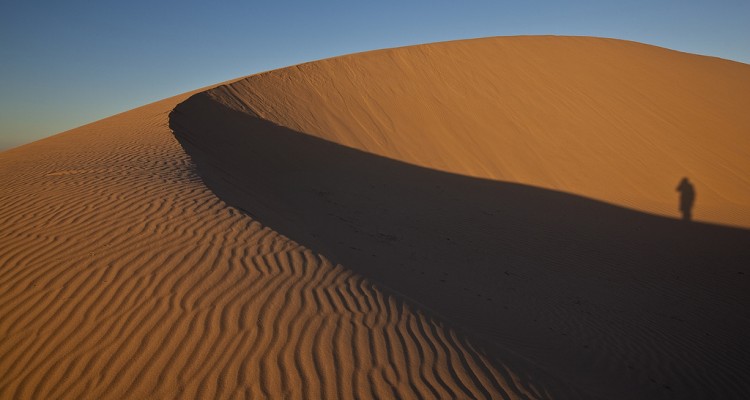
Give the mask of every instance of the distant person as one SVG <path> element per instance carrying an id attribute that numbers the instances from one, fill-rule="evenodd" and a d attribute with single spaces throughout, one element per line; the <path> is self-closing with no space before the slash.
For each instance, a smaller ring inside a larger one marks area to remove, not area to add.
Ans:
<path id="1" fill-rule="evenodd" d="M 694 187 L 690 182 L 686 176 L 680 182 L 676 189 L 680 194 L 680 201 L 679 208 L 682 214 L 682 219 L 685 221 L 690 221 L 692 218 L 692 209 L 695 199 L 695 191 Z"/>

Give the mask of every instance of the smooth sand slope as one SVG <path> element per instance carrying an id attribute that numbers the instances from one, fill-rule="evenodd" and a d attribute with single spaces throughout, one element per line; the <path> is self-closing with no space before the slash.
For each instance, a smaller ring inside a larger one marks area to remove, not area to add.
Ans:
<path id="1" fill-rule="evenodd" d="M 124 113 L 0 155 L 0 398 L 447 398 L 744 398 L 750 395 L 750 281 L 750 165 L 750 117 L 743 112 L 750 99 L 750 66 L 621 41 L 585 38 L 519 37 L 455 42 L 357 54 L 264 73 L 206 91 L 182 95 Z M 717 224 L 677 221 L 677 181 L 686 174 L 695 182 L 698 195 L 694 217 Z"/>
<path id="2" fill-rule="evenodd" d="M 684 175 L 696 182 L 698 195 L 694 216 L 699 220 L 750 227 L 750 111 L 750 65 L 682 53 L 630 42 L 590 38 L 516 37 L 503 39 L 465 41 L 379 51 L 319 61 L 270 72 L 213 90 L 210 96 L 233 109 L 252 112 L 262 118 L 291 129 L 371 153 L 438 170 L 559 190 L 661 215 L 678 216 L 675 188 Z"/>

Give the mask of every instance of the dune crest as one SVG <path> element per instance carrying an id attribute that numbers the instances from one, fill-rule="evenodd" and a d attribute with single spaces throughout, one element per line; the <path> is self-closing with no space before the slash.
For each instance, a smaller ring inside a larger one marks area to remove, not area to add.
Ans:
<path id="1" fill-rule="evenodd" d="M 750 102 L 750 65 L 688 54 L 631 42 L 607 39 L 559 37 L 512 37 L 450 42 L 369 52 L 308 63 L 265 73 L 210 91 L 214 99 L 240 111 L 248 110 L 271 122 L 350 147 L 430 168 L 477 177 L 526 184 L 567 192 L 655 214 L 679 217 L 676 186 L 685 175 L 695 181 L 698 194 L 694 217 L 699 220 L 750 228 L 750 183 L 746 171 L 750 170 L 750 115 L 745 108 Z"/>

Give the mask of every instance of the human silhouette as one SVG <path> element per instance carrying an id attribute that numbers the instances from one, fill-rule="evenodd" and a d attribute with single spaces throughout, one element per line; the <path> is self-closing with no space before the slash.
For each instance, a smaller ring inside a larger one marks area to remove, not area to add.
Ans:
<path id="1" fill-rule="evenodd" d="M 682 214 L 682 219 L 685 221 L 690 221 L 692 217 L 692 209 L 695 199 L 695 190 L 693 185 L 686 176 L 680 182 L 676 189 L 680 194 L 680 199 L 679 208 Z"/>

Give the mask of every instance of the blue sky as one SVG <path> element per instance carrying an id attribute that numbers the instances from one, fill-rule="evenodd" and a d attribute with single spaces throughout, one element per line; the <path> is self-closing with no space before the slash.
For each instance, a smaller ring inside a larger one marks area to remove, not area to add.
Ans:
<path id="1" fill-rule="evenodd" d="M 750 64 L 750 1 L 658 1 L 533 1 L 387 1 L 271 1 L 262 3 L 250 1 L 73 1 L 0 0 L 0 149 L 19 145 L 189 90 L 249 74 L 331 56 L 381 48 L 476 37 L 539 34 L 602 36 L 633 40 L 699 54 L 712 55 Z"/>

